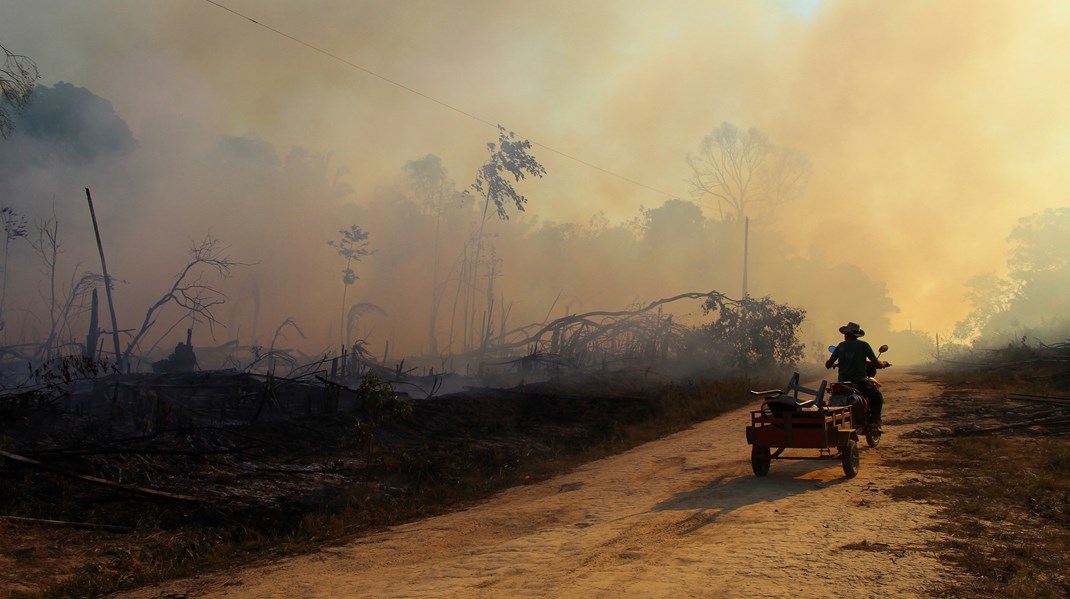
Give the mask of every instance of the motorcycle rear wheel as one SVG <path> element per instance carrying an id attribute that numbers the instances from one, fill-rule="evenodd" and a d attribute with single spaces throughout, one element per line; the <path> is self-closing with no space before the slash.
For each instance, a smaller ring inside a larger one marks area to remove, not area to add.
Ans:
<path id="1" fill-rule="evenodd" d="M 852 439 L 847 446 L 840 447 L 841 459 L 843 470 L 846 477 L 851 478 L 855 477 L 859 471 L 860 461 L 859 449 L 856 441 Z"/>
<path id="2" fill-rule="evenodd" d="M 867 426 L 864 436 L 865 436 L 866 442 L 869 447 L 873 448 L 877 447 L 880 441 L 882 433 L 871 426 Z"/>

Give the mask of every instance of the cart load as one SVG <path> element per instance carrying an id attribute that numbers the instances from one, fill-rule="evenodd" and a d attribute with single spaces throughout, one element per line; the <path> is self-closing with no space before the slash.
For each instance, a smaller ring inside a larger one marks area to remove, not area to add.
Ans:
<path id="1" fill-rule="evenodd" d="M 751 447 L 751 465 L 756 476 L 764 476 L 768 473 L 772 460 L 837 459 L 841 461 L 845 475 L 850 478 L 857 474 L 859 466 L 858 436 L 850 406 L 830 406 L 825 403 L 826 380 L 815 390 L 799 385 L 799 374 L 795 372 L 783 390 L 751 391 L 752 395 L 764 397 L 760 409 L 751 412 L 751 422 L 746 431 L 747 442 Z M 785 455 L 787 449 L 817 449 L 816 455 Z"/>

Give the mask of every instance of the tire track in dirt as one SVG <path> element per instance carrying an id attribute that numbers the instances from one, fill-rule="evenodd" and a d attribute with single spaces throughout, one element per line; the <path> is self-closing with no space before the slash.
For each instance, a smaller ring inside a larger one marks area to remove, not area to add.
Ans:
<path id="1" fill-rule="evenodd" d="M 926 480 L 926 476 L 883 466 L 881 454 L 922 449 L 900 435 L 919 425 L 914 416 L 939 397 L 940 388 L 918 377 L 900 373 L 885 376 L 886 432 L 880 448 L 863 450 L 859 476 L 846 480 L 838 461 L 776 461 L 766 478 L 752 476 L 744 433 L 751 408 L 740 409 L 666 438 L 584 466 L 554 479 L 504 492 L 473 508 L 404 525 L 312 554 L 141 590 L 126 596 L 139 598 L 184 594 L 190 597 L 754 597 L 913 597 L 930 595 L 933 585 L 952 576 L 928 548 L 938 506 L 893 499 L 886 491 L 905 479 Z M 900 429 L 898 421 L 912 422 Z"/>

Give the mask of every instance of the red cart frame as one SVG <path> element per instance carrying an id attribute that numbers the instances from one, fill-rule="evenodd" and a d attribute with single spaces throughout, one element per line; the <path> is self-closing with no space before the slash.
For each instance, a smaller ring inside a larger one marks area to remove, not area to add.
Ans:
<path id="1" fill-rule="evenodd" d="M 751 459 L 753 472 L 758 476 L 766 476 L 773 459 L 840 459 L 846 476 L 852 477 L 857 474 L 859 466 L 858 436 L 849 406 L 827 406 L 823 400 L 827 382 L 823 381 L 817 390 L 799 386 L 799 374 L 795 373 L 784 390 L 760 391 L 752 394 L 766 397 L 760 409 L 751 412 L 751 423 L 746 429 L 747 442 L 752 446 Z M 784 451 L 789 448 L 818 449 L 818 456 L 783 456 Z M 813 395 L 814 399 L 799 400 L 799 393 Z M 783 405 L 790 405 L 793 409 L 783 410 Z M 784 399 L 791 399 L 790 404 L 785 404 Z"/>

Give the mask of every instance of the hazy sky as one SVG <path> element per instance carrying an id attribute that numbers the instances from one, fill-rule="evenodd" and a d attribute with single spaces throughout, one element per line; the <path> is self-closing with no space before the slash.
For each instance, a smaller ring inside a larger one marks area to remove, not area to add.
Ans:
<path id="1" fill-rule="evenodd" d="M 0 43 L 37 61 L 44 85 L 66 80 L 106 97 L 137 136 L 146 122 L 161 116 L 179 114 L 214 133 L 259 136 L 281 147 L 300 144 L 352 168 L 347 180 L 358 192 L 394 183 L 404 162 L 429 153 L 439 154 L 455 179 L 467 182 L 495 129 L 458 111 L 504 126 L 531 140 L 644 184 L 637 186 L 542 148 L 534 150 L 549 172 L 531 191 L 530 219 L 585 222 L 601 211 L 614 223 L 673 197 L 690 198 L 685 158 L 711 129 L 726 121 L 764 131 L 773 141 L 805 151 L 814 165 L 807 196 L 781 211 L 778 229 L 800 249 L 863 266 L 887 287 L 900 310 L 893 325 L 947 333 L 964 314 L 963 285 L 973 275 L 1003 269 L 1007 236 L 1019 217 L 1069 203 L 1070 177 L 1070 3 L 1060 1 L 910 1 L 754 0 L 750 1 L 544 0 L 531 1 L 351 0 L 219 0 L 228 8 L 457 109 L 450 109 L 256 25 L 204 0 L 0 0 Z"/>

